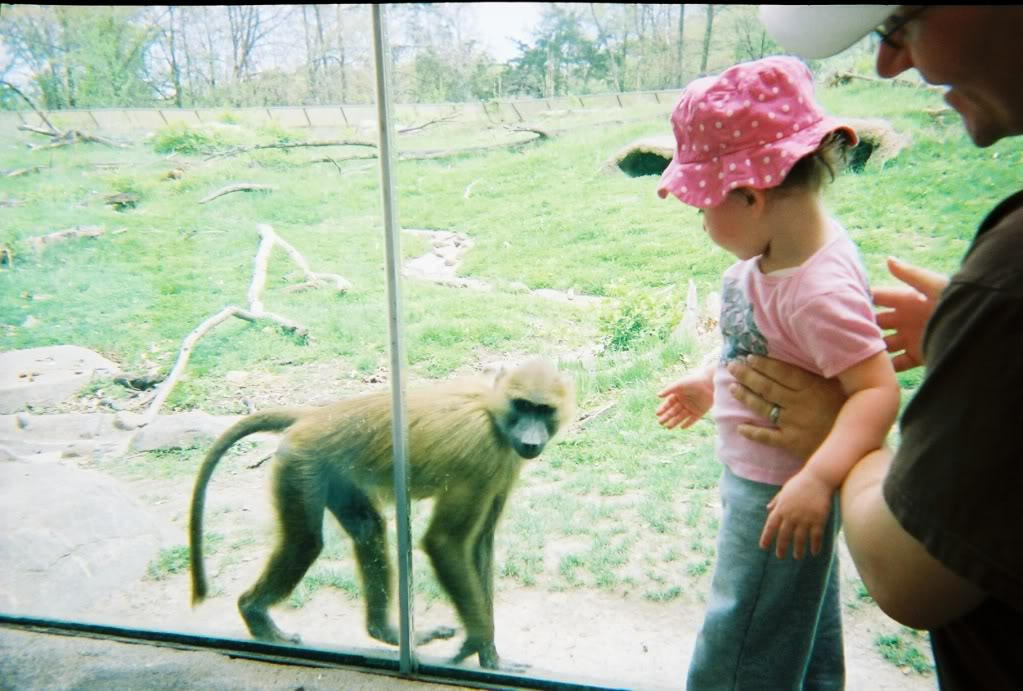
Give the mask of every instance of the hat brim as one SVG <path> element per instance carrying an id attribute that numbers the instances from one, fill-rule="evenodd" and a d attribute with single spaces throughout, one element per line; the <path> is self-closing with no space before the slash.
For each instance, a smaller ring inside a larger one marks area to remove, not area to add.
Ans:
<path id="1" fill-rule="evenodd" d="M 705 161 L 682 163 L 675 156 L 662 174 L 656 192 L 662 200 L 671 194 L 687 205 L 702 209 L 713 208 L 722 202 L 732 190 L 744 187 L 763 189 L 777 187 L 797 162 L 803 157 L 815 151 L 829 134 L 841 131 L 847 135 L 850 148 L 859 142 L 858 136 L 852 127 L 838 119 L 825 117 L 814 125 L 785 138 L 784 148 L 791 152 L 794 147 L 803 153 L 789 156 L 786 164 L 775 170 L 770 178 L 754 174 L 752 178 L 747 165 L 736 165 L 732 171 L 732 165 L 757 160 L 766 155 L 774 156 L 780 149 L 778 142 L 769 142 L 757 147 L 718 157 L 715 163 Z M 704 188 L 688 187 L 681 181 L 695 178 L 694 171 L 700 171 L 703 178 L 708 175 L 706 168 L 713 168 L 709 173 L 716 183 Z"/>
<path id="2" fill-rule="evenodd" d="M 761 5 L 759 12 L 761 22 L 771 37 L 788 51 L 805 58 L 817 59 L 832 56 L 850 47 L 875 29 L 897 10 L 900 5 Z"/>

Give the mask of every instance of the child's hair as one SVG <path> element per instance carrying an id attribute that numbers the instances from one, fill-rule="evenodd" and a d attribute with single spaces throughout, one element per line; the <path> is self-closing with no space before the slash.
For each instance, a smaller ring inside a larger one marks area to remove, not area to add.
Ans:
<path id="1" fill-rule="evenodd" d="M 848 133 L 844 130 L 838 130 L 827 135 L 816 150 L 798 160 L 781 183 L 773 189 L 780 192 L 803 191 L 816 192 L 822 189 L 828 182 L 833 182 L 838 172 L 846 165 L 849 148 L 851 143 Z"/>

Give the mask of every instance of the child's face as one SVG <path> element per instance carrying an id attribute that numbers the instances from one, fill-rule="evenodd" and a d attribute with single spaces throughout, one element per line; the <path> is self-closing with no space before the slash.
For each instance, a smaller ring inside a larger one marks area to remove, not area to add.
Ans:
<path id="1" fill-rule="evenodd" d="M 753 212 L 753 207 L 740 189 L 727 195 L 722 203 L 717 206 L 702 211 L 703 225 L 704 229 L 715 244 L 731 253 L 739 259 L 744 260 L 764 254 L 768 247 L 770 239 Z"/>

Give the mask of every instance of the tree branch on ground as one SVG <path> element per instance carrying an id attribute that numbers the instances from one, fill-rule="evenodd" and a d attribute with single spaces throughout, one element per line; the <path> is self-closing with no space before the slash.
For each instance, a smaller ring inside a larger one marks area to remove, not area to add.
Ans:
<path id="1" fill-rule="evenodd" d="M 232 304 L 204 321 L 184 338 L 177 358 L 168 376 L 160 385 L 143 416 L 144 424 L 151 422 L 157 415 L 185 370 L 192 351 L 199 339 L 215 327 L 232 317 L 252 322 L 267 321 L 274 323 L 308 341 L 309 337 L 308 328 L 285 317 L 265 310 L 261 298 L 265 286 L 268 261 L 274 245 L 279 244 L 299 266 L 307 280 L 307 285 L 315 285 L 328 280 L 333 282 L 340 293 L 350 288 L 350 283 L 338 275 L 312 272 L 303 256 L 292 246 L 277 235 L 269 224 L 259 224 L 260 244 L 255 255 L 252 280 L 247 294 L 248 310 Z"/>
<path id="2" fill-rule="evenodd" d="M 944 87 L 928 84 L 924 82 L 919 82 L 902 78 L 882 78 L 845 71 L 846 72 L 837 72 L 826 79 L 826 85 L 830 87 L 844 85 L 854 80 L 888 83 L 894 85 L 909 86 L 917 88 L 922 88 L 939 93 L 944 93 Z"/>
<path id="3" fill-rule="evenodd" d="M 284 149 L 341 146 L 357 146 L 373 148 L 377 148 L 376 143 L 356 140 L 324 140 L 319 141 L 267 144 L 237 147 L 221 152 L 210 154 L 205 158 L 204 162 L 221 157 L 232 156 L 259 150 L 270 149 Z"/>
<path id="4" fill-rule="evenodd" d="M 430 126 L 441 123 L 450 121 L 459 117 L 459 112 L 452 112 L 450 114 L 434 120 L 429 121 L 420 125 L 415 125 L 400 129 L 396 132 L 399 134 L 405 134 L 426 129 Z"/>
<path id="5" fill-rule="evenodd" d="M 60 130 L 54 126 L 44 114 L 37 107 L 31 99 L 30 99 L 15 86 L 5 80 L 0 80 L 0 84 L 6 87 L 26 101 L 33 110 L 50 129 L 49 134 L 59 134 Z"/>
<path id="6" fill-rule="evenodd" d="M 48 130 L 22 124 L 18 129 L 47 136 L 54 137 L 54 143 L 42 146 L 32 146 L 33 149 L 46 149 L 66 146 L 80 140 L 98 143 L 117 148 L 127 148 L 126 144 L 117 143 L 99 136 L 90 134 L 74 129 L 63 131 L 56 127 L 34 103 L 31 99 L 12 84 L 4 80 L 0 80 L 0 85 L 9 89 L 26 101 L 33 110 L 47 126 Z"/>
<path id="7" fill-rule="evenodd" d="M 115 148 L 128 148 L 129 145 L 116 142 L 106 138 L 73 129 L 62 132 L 58 131 L 53 132 L 22 124 L 17 129 L 52 137 L 54 141 L 45 145 L 28 145 L 35 150 L 42 150 L 63 147 L 81 141 L 92 142 Z"/>
<path id="8" fill-rule="evenodd" d="M 28 245 L 37 253 L 41 251 L 45 245 L 61 242 L 72 238 L 89 237 L 99 237 L 105 232 L 101 226 L 76 226 L 65 230 L 58 231 L 41 236 L 32 237 L 27 240 Z"/>
<path id="9" fill-rule="evenodd" d="M 271 185 L 251 183 L 239 183 L 226 186 L 208 195 L 199 201 L 200 204 L 205 204 L 221 196 L 235 192 L 242 191 L 275 191 L 277 188 Z"/>
<path id="10" fill-rule="evenodd" d="M 41 166 L 29 166 L 31 167 L 11 169 L 0 171 L 0 176 L 12 178 L 13 177 L 18 177 L 42 171 L 43 167 Z"/>

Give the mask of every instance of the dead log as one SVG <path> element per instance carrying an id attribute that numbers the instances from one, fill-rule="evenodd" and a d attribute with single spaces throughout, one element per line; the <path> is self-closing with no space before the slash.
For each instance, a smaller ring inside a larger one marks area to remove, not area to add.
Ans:
<path id="1" fill-rule="evenodd" d="M 218 325 L 232 317 L 252 322 L 268 321 L 308 341 L 310 329 L 285 317 L 264 310 L 261 295 L 265 285 L 268 260 L 274 245 L 279 244 L 299 266 L 305 276 L 311 284 L 318 284 L 325 280 L 332 280 L 340 292 L 347 290 L 350 284 L 338 275 L 312 272 L 304 258 L 295 248 L 278 236 L 269 224 L 260 224 L 258 228 L 260 233 L 260 244 L 255 255 L 252 280 L 247 296 L 249 304 L 248 310 L 237 306 L 229 306 L 204 321 L 183 340 L 175 363 L 166 379 L 161 384 L 144 415 L 145 423 L 151 422 L 159 412 L 173 388 L 182 375 L 195 345 L 201 337 Z"/>
<path id="2" fill-rule="evenodd" d="M 72 238 L 87 237 L 99 237 L 105 232 L 101 226 L 76 226 L 69 229 L 54 232 L 46 235 L 29 238 L 27 241 L 30 247 L 37 253 L 41 251 L 45 245 L 61 242 Z"/>
<path id="3" fill-rule="evenodd" d="M 452 112 L 452 113 L 437 119 L 429 121 L 420 125 L 415 125 L 397 130 L 397 134 L 405 134 L 426 129 L 430 126 L 441 123 L 450 121 L 459 117 L 459 112 Z"/>
<path id="4" fill-rule="evenodd" d="M 18 177 L 35 173 L 42 171 L 42 166 L 32 166 L 27 168 L 7 169 L 9 170 L 0 171 L 0 175 L 11 178 Z"/>
<path id="5" fill-rule="evenodd" d="M 256 145 L 237 147 L 221 152 L 214 153 L 207 156 L 203 161 L 209 161 L 217 158 L 242 154 L 258 150 L 273 149 L 287 150 L 297 148 L 351 146 L 377 148 L 376 143 L 357 140 L 331 140 L 325 141 L 300 142 Z"/>
<path id="6" fill-rule="evenodd" d="M 36 106 L 33 101 L 24 94 L 15 86 L 5 80 L 0 81 L 1 84 L 11 90 L 28 103 L 33 110 L 43 121 L 50 129 L 50 134 L 60 133 L 60 130 L 53 125 L 49 120 Z"/>
<path id="7" fill-rule="evenodd" d="M 938 86 L 897 77 L 893 78 L 883 78 L 860 74 L 847 71 L 840 71 L 829 76 L 825 81 L 825 85 L 829 87 L 844 85 L 854 80 L 864 81 L 878 83 L 887 83 L 893 85 L 906 86 L 925 89 L 940 93 L 944 93 L 944 87 Z"/>
<path id="8" fill-rule="evenodd" d="M 201 204 L 205 204 L 221 196 L 235 192 L 242 191 L 273 191 L 277 188 L 271 185 L 251 183 L 240 183 L 227 186 L 219 190 L 208 195 L 198 202 Z"/>

